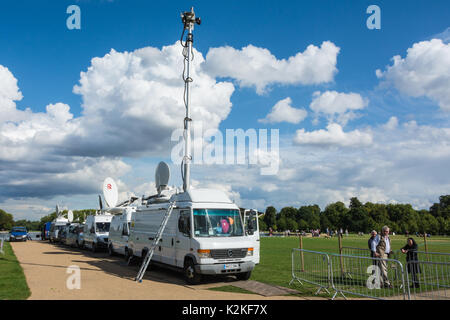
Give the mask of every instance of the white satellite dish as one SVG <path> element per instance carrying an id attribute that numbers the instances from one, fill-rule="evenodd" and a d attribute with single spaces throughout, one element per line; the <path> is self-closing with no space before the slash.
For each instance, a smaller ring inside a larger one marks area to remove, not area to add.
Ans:
<path id="1" fill-rule="evenodd" d="M 72 210 L 69 210 L 68 213 L 68 221 L 71 223 L 73 220 L 73 214 Z"/>
<path id="2" fill-rule="evenodd" d="M 104 198 L 106 202 L 109 207 L 115 207 L 117 203 L 118 199 L 118 190 L 117 186 L 115 182 L 112 178 L 109 177 L 104 180 L 103 185 L 103 192 Z"/>
<path id="3" fill-rule="evenodd" d="M 169 167 L 165 162 L 161 161 L 158 165 L 155 174 L 155 180 L 156 188 L 158 192 L 158 194 L 160 194 L 162 190 L 166 189 L 167 187 L 170 176 L 170 171 Z"/>

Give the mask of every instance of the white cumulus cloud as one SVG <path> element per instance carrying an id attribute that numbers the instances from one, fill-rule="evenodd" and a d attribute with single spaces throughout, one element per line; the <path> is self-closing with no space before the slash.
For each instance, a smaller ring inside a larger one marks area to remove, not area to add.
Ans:
<path id="1" fill-rule="evenodd" d="M 295 108 L 291 106 L 292 102 L 291 98 L 287 96 L 287 98 L 279 101 L 274 105 L 270 113 L 264 118 L 257 121 L 264 123 L 275 123 L 286 122 L 290 123 L 297 124 L 304 120 L 307 115 L 307 110 Z"/>
<path id="2" fill-rule="evenodd" d="M 302 129 L 297 130 L 294 139 L 294 143 L 300 145 L 328 146 L 351 147 L 358 147 L 367 146 L 372 143 L 372 136 L 370 132 L 364 132 L 356 129 L 348 132 L 344 132 L 341 126 L 336 123 L 329 123 L 325 131 L 322 129 L 310 132 L 306 132 Z"/>
<path id="3" fill-rule="evenodd" d="M 209 49 L 204 68 L 211 76 L 218 77 L 229 77 L 234 79 L 243 87 L 255 87 L 258 94 L 263 94 L 268 86 L 274 84 L 295 84 L 310 85 L 331 82 L 337 72 L 336 64 L 338 55 L 340 48 L 330 41 L 324 41 L 320 47 L 313 45 L 309 45 L 306 50 L 286 59 L 277 59 L 268 49 L 256 47 L 251 44 L 239 50 L 228 46 Z"/>
<path id="4" fill-rule="evenodd" d="M 441 109 L 445 111 L 450 111 L 450 43 L 445 43 L 440 39 L 431 39 L 433 40 L 416 43 L 408 49 L 405 59 L 398 55 L 392 57 L 393 65 L 387 67 L 385 71 L 376 70 L 377 77 L 383 80 L 385 84 L 394 86 L 399 92 L 412 97 L 419 97 L 424 96 L 432 100 L 437 102 Z"/>

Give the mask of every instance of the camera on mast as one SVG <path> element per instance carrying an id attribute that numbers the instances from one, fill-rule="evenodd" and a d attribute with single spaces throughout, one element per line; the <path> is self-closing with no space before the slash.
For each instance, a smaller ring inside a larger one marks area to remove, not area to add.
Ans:
<path id="1" fill-rule="evenodd" d="M 192 6 L 191 10 L 183 13 L 181 13 L 181 18 L 184 25 L 184 28 L 187 29 L 190 27 L 193 27 L 194 24 L 200 25 L 201 23 L 201 18 L 199 17 L 195 17 L 195 15 L 193 7 Z"/>

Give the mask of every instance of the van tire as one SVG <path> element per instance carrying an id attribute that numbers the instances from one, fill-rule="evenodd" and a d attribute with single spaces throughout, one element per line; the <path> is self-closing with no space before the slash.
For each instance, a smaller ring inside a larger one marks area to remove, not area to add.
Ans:
<path id="1" fill-rule="evenodd" d="M 124 254 L 125 260 L 130 266 L 135 264 L 136 263 L 136 259 L 133 255 L 133 252 L 131 251 L 127 248 L 125 250 L 125 256 Z"/>
<path id="2" fill-rule="evenodd" d="M 114 256 L 115 254 L 114 250 L 113 249 L 112 244 L 109 244 L 108 248 L 108 252 L 110 256 Z"/>
<path id="3" fill-rule="evenodd" d="M 245 272 L 236 274 L 237 279 L 243 281 L 245 281 L 249 279 L 251 275 L 251 271 L 247 271 L 249 272 Z"/>
<path id="4" fill-rule="evenodd" d="M 200 283 L 202 279 L 202 278 L 201 274 L 200 274 L 195 271 L 195 265 L 192 259 L 188 259 L 185 261 L 184 268 L 184 274 L 185 280 L 188 284 L 195 285 Z"/>

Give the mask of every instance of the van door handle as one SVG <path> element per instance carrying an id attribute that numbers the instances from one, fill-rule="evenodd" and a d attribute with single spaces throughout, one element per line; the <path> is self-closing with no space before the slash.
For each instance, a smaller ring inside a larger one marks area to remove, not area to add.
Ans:
<path id="1" fill-rule="evenodd" d="M 174 240 L 173 237 L 171 243 L 173 247 L 174 244 Z"/>
<path id="2" fill-rule="evenodd" d="M 179 239 L 178 241 L 177 239 L 176 243 L 180 243 Z"/>
<path id="3" fill-rule="evenodd" d="M 151 237 L 147 238 L 150 240 L 154 240 L 155 239 Z"/>

